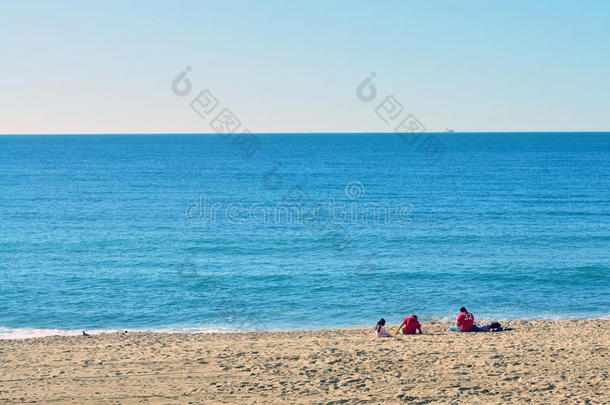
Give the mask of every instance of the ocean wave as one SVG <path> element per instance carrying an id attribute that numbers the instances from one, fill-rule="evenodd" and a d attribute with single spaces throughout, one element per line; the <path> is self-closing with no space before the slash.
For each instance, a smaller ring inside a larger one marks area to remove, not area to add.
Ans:
<path id="1" fill-rule="evenodd" d="M 82 335 L 83 330 L 67 329 L 54 329 L 32 328 L 14 328 L 0 327 L 0 340 L 9 340 L 26 339 L 53 336 L 77 336 Z M 87 329 L 86 333 L 90 335 L 98 335 L 110 333 L 129 332 L 179 333 L 228 333 L 235 332 L 234 329 L 226 327 L 207 328 L 197 327 L 187 327 L 183 328 L 170 328 L 148 329 L 95 329 L 91 330 Z"/>
<path id="2" fill-rule="evenodd" d="M 25 339 L 52 336 L 77 336 L 82 334 L 82 330 L 47 329 L 27 328 L 12 328 L 0 327 L 0 340 L 15 339 Z M 89 334 L 97 334 L 119 332 L 116 330 L 92 330 L 86 332 Z"/>

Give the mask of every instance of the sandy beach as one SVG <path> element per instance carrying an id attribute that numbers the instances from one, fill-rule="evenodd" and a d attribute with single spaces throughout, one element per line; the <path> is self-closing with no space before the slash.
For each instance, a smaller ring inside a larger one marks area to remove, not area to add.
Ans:
<path id="1" fill-rule="evenodd" d="M 0 399 L 1 403 L 119 403 L 123 404 L 210 403 L 418 403 L 576 403 L 599 404 L 610 402 L 609 373 L 610 320 L 556 322 L 522 321 L 507 323 L 514 330 L 497 333 L 446 333 L 447 323 L 423 324 L 424 334 L 385 339 L 374 339 L 372 328 L 342 329 L 317 331 L 219 334 L 118 333 L 84 337 L 53 337 L 0 341 L 0 357 L 2 364 Z"/>

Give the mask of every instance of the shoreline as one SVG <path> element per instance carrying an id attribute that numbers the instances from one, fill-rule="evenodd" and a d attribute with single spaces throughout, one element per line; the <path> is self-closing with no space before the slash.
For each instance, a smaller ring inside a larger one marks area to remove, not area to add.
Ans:
<path id="1" fill-rule="evenodd" d="M 228 334 L 251 333 L 272 333 L 295 332 L 311 332 L 336 330 L 365 329 L 370 326 L 353 326 L 349 327 L 323 328 L 283 329 L 277 329 L 271 328 L 264 330 L 222 330 L 222 327 L 213 328 L 195 327 L 174 327 L 143 329 L 116 328 L 102 329 L 84 329 L 88 334 L 95 336 L 112 334 L 135 333 L 178 334 Z M 61 329 L 31 328 L 14 328 L 0 327 L 0 341 L 7 340 L 14 340 L 37 339 L 49 337 L 62 337 L 81 336 L 83 329 Z M 610 321 L 610 315 L 602 317 L 580 317 L 557 319 L 540 318 L 524 319 L 502 320 L 488 320 L 476 321 L 475 324 L 484 324 L 496 321 L 504 325 L 511 323 L 520 322 L 526 323 L 533 322 L 568 322 L 591 321 Z M 454 324 L 454 320 L 428 321 L 423 320 L 422 325 Z M 375 328 L 374 324 L 370 327 Z"/>
<path id="2" fill-rule="evenodd" d="M 228 329 L 224 330 L 220 327 L 216 328 L 190 327 L 176 327 L 141 329 L 116 328 L 104 329 L 87 329 L 84 331 L 93 336 L 129 333 L 148 333 L 168 335 L 179 334 L 228 334 L 251 333 L 274 333 L 297 332 L 309 332 L 339 330 L 352 330 L 369 328 L 369 326 L 353 326 L 349 327 L 323 328 L 283 329 L 277 329 L 271 328 L 263 330 L 236 330 Z M 17 340 L 38 339 L 50 337 L 70 337 L 82 335 L 82 329 L 56 329 L 34 328 L 12 328 L 0 327 L 0 341 L 7 340 Z M 604 317 L 551 319 L 545 318 L 535 319 L 530 319 L 498 320 L 503 325 L 519 322 L 525 323 L 536 322 L 569 322 L 592 321 L 610 321 L 610 315 Z M 454 324 L 454 321 L 422 321 L 422 325 Z M 483 320 L 474 322 L 479 325 L 492 322 L 497 320 Z M 370 328 L 374 328 L 373 324 Z"/>
<path id="3" fill-rule="evenodd" d="M 28 339 L 0 340 L 4 374 L 0 382 L 0 402 L 68 403 L 93 401 L 97 403 L 153 404 L 176 403 L 371 403 L 412 401 L 416 403 L 520 403 L 524 402 L 601 403 L 610 401 L 609 374 L 610 319 L 564 321 L 512 321 L 501 323 L 513 330 L 494 333 L 469 333 L 447 332 L 448 322 L 422 323 L 424 334 L 385 339 L 374 337 L 373 327 L 308 331 L 192 333 L 119 332 L 90 336 L 52 336 Z M 398 325 L 386 326 L 392 333 Z"/>

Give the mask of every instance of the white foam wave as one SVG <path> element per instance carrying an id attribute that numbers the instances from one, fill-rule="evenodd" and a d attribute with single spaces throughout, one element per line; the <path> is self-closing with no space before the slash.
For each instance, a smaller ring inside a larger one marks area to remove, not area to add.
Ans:
<path id="1" fill-rule="evenodd" d="M 0 340 L 26 339 L 53 336 L 77 336 L 82 335 L 82 330 L 47 329 L 27 328 L 14 328 L 0 327 Z M 189 327 L 187 328 L 172 328 L 150 329 L 129 329 L 128 332 L 144 332 L 167 333 L 230 333 L 236 331 L 229 328 L 222 328 L 224 327 L 213 328 Z M 97 335 L 101 334 L 122 332 L 126 330 L 110 329 L 99 329 L 95 330 L 85 330 L 88 335 Z"/>
<path id="2" fill-rule="evenodd" d="M 24 339 L 41 337 L 52 336 L 76 336 L 82 334 L 82 330 L 73 330 L 51 329 L 21 328 L 12 328 L 0 327 L 0 339 Z M 89 334 L 96 334 L 117 332 L 115 330 L 91 330 L 86 332 Z"/>

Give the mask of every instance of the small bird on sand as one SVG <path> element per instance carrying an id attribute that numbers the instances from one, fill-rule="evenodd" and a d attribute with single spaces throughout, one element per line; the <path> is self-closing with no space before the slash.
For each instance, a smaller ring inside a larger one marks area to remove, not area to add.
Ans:
<path id="1" fill-rule="evenodd" d="M 83 330 L 82 332 L 83 336 L 91 337 L 90 336 L 90 335 Z"/>

